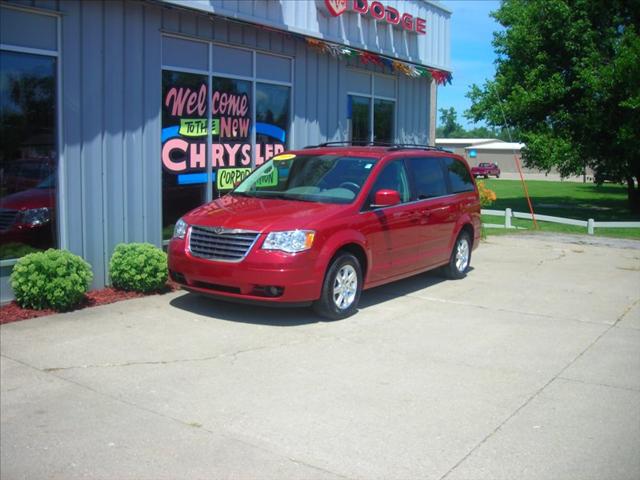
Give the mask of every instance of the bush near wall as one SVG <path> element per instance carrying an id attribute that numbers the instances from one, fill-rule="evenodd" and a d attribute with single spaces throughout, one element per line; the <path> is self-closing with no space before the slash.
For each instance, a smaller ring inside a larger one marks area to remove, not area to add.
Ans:
<path id="1" fill-rule="evenodd" d="M 91 267 L 84 259 L 65 250 L 48 249 L 47 251 L 28 254 L 19 259 L 13 268 L 10 278 L 11 285 L 17 302 L 22 308 L 43 309 L 49 308 L 59 311 L 69 310 L 79 304 L 88 290 L 93 278 Z"/>
<path id="2" fill-rule="evenodd" d="M 168 277 L 167 254 L 160 249 L 149 243 L 132 243 L 117 245 L 111 258 L 109 266 L 112 284 L 115 288 L 128 291 L 134 291 L 146 293 L 161 290 L 166 284 Z"/>

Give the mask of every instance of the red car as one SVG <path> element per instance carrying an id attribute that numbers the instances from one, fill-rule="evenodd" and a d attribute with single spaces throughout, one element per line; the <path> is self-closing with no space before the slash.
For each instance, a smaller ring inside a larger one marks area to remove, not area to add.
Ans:
<path id="1" fill-rule="evenodd" d="M 34 188 L 11 194 L 0 199 L 0 245 L 15 243 L 27 245 L 37 248 L 47 248 L 55 246 L 55 211 L 56 195 L 55 184 L 55 174 L 52 174 Z"/>
<path id="2" fill-rule="evenodd" d="M 493 163 L 478 163 L 480 165 L 472 167 L 471 172 L 475 179 L 476 177 L 482 176 L 487 179 L 490 175 L 499 178 L 500 176 L 500 169 L 497 164 Z"/>
<path id="3" fill-rule="evenodd" d="M 275 305 L 313 305 L 318 314 L 333 319 L 343 318 L 355 313 L 362 290 L 440 267 L 452 278 L 463 278 L 468 270 L 472 250 L 477 247 L 481 234 L 479 195 L 467 164 L 461 157 L 430 147 L 336 147 L 324 145 L 278 155 L 258 168 L 230 193 L 185 215 L 176 223 L 174 235 L 168 247 L 170 277 L 188 290 L 224 299 Z"/>

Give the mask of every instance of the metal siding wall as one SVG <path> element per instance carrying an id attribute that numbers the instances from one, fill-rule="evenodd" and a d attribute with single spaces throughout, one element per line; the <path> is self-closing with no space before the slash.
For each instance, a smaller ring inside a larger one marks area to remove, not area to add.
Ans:
<path id="1" fill-rule="evenodd" d="M 398 78 L 399 83 L 397 108 L 398 112 L 398 141 L 402 143 L 417 143 L 424 144 L 428 143 L 429 129 L 429 105 L 430 89 L 429 82 L 424 78 L 415 79 L 400 75 Z"/>
<path id="2" fill-rule="evenodd" d="M 142 142 L 142 134 L 144 122 L 143 109 L 143 97 L 141 93 L 143 86 L 143 71 L 141 67 L 144 59 L 142 42 L 143 34 L 143 8 L 140 4 L 125 2 L 125 41 L 126 47 L 123 60 L 126 73 L 125 78 L 125 90 L 127 97 L 125 104 L 125 113 L 123 125 L 125 133 L 124 143 L 126 172 L 125 177 L 125 215 L 126 229 L 124 241 L 129 242 L 137 242 L 144 241 L 144 196 L 143 187 L 144 165 Z"/>
<path id="3" fill-rule="evenodd" d="M 103 51 L 103 3 L 94 1 L 86 1 L 81 3 L 81 33 L 80 42 L 81 48 L 82 81 L 80 92 L 81 97 L 82 135 L 81 149 L 83 166 L 81 180 L 85 192 L 81 219 L 85 228 L 83 249 L 84 255 L 92 264 L 94 275 L 94 285 L 101 285 L 105 278 L 103 229 L 105 225 L 103 214 L 103 172 L 102 139 L 104 130 L 103 119 L 103 110 L 104 94 L 102 70 L 104 66 Z"/>
<path id="4" fill-rule="evenodd" d="M 63 21 L 62 36 L 62 69 L 63 143 L 62 147 L 66 176 L 60 180 L 65 182 L 67 213 L 66 236 L 68 243 L 67 247 L 71 252 L 83 256 L 91 262 L 85 255 L 84 248 L 84 230 L 83 217 L 85 188 L 82 182 L 83 174 L 82 145 L 82 99 L 80 95 L 82 82 L 82 52 L 77 46 L 80 42 L 82 29 L 81 22 L 81 5 L 74 0 L 63 0 L 60 7 L 65 14 Z"/>
<path id="5" fill-rule="evenodd" d="M 155 8 L 146 8 L 145 12 L 144 35 L 144 75 L 142 87 L 142 93 L 144 100 L 144 107 L 143 154 L 142 161 L 145 168 L 144 184 L 145 212 L 145 224 L 144 240 L 161 246 L 162 238 L 162 188 L 161 147 L 160 143 L 161 133 L 161 98 L 162 94 L 160 64 L 161 66 L 161 37 L 160 33 L 161 19 L 161 12 Z"/>
<path id="6" fill-rule="evenodd" d="M 111 253 L 117 244 L 124 241 L 126 237 L 126 190 L 124 181 L 126 177 L 125 167 L 124 142 L 125 135 L 123 127 L 124 121 L 125 104 L 128 100 L 125 94 L 125 76 L 129 74 L 125 69 L 123 63 L 124 53 L 126 48 L 124 26 L 124 5 L 120 2 L 113 2 L 105 11 L 105 32 L 109 32 L 109 40 L 105 45 L 105 63 L 108 67 L 103 70 L 103 80 L 105 87 L 105 112 L 104 153 L 105 163 L 104 167 L 106 191 L 105 200 L 106 213 L 105 218 L 105 245 L 107 252 L 105 256 L 105 263 L 110 257 Z"/>
<path id="7" fill-rule="evenodd" d="M 67 226 L 68 249 L 82 256 L 91 263 L 94 273 L 94 287 L 100 287 L 108 282 L 108 261 L 116 245 L 122 242 L 145 241 L 161 245 L 161 164 L 148 159 L 160 159 L 161 37 L 160 33 L 161 15 L 159 7 L 118 0 L 108 2 L 64 0 L 59 3 L 63 18 L 62 38 L 63 104 L 63 156 L 66 166 Z"/>

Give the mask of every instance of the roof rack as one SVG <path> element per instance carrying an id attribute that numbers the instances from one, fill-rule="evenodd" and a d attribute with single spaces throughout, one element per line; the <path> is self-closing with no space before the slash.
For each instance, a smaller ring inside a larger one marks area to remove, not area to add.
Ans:
<path id="1" fill-rule="evenodd" d="M 330 142 L 326 142 L 316 145 L 305 146 L 304 149 L 319 148 L 333 146 L 340 146 L 383 147 L 388 147 L 388 151 L 393 151 L 407 149 L 416 149 L 440 151 L 444 151 L 444 149 L 440 147 L 424 144 L 402 143 L 376 142 L 377 141 L 370 142 L 354 141 L 332 141 Z"/>
<path id="2" fill-rule="evenodd" d="M 443 148 L 431 145 L 421 144 L 415 144 L 409 143 L 407 144 L 394 144 L 390 146 L 389 150 L 391 151 L 407 149 L 418 149 L 423 150 L 444 151 Z"/>
<path id="3" fill-rule="evenodd" d="M 389 147 L 393 145 L 392 143 L 371 141 L 332 141 L 330 142 L 325 142 L 317 145 L 313 145 L 305 146 L 304 149 L 317 148 L 327 147 L 332 146 L 342 146 L 340 145 L 349 146 L 376 146 Z"/>

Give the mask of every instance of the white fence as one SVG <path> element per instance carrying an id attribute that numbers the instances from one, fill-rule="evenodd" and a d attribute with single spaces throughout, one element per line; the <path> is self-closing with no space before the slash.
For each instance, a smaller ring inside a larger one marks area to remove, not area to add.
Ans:
<path id="1" fill-rule="evenodd" d="M 570 225 L 579 226 L 587 228 L 587 233 L 593 235 L 596 228 L 640 228 L 640 222 L 597 222 L 593 219 L 588 219 L 587 221 L 544 215 L 535 214 L 535 220 Z M 483 226 L 512 229 L 517 227 L 512 226 L 511 218 L 517 218 L 531 220 L 533 219 L 531 213 L 513 212 L 509 207 L 505 210 L 500 210 L 482 209 L 481 213 L 485 215 L 505 217 L 504 225 L 490 224 L 486 224 Z"/>

